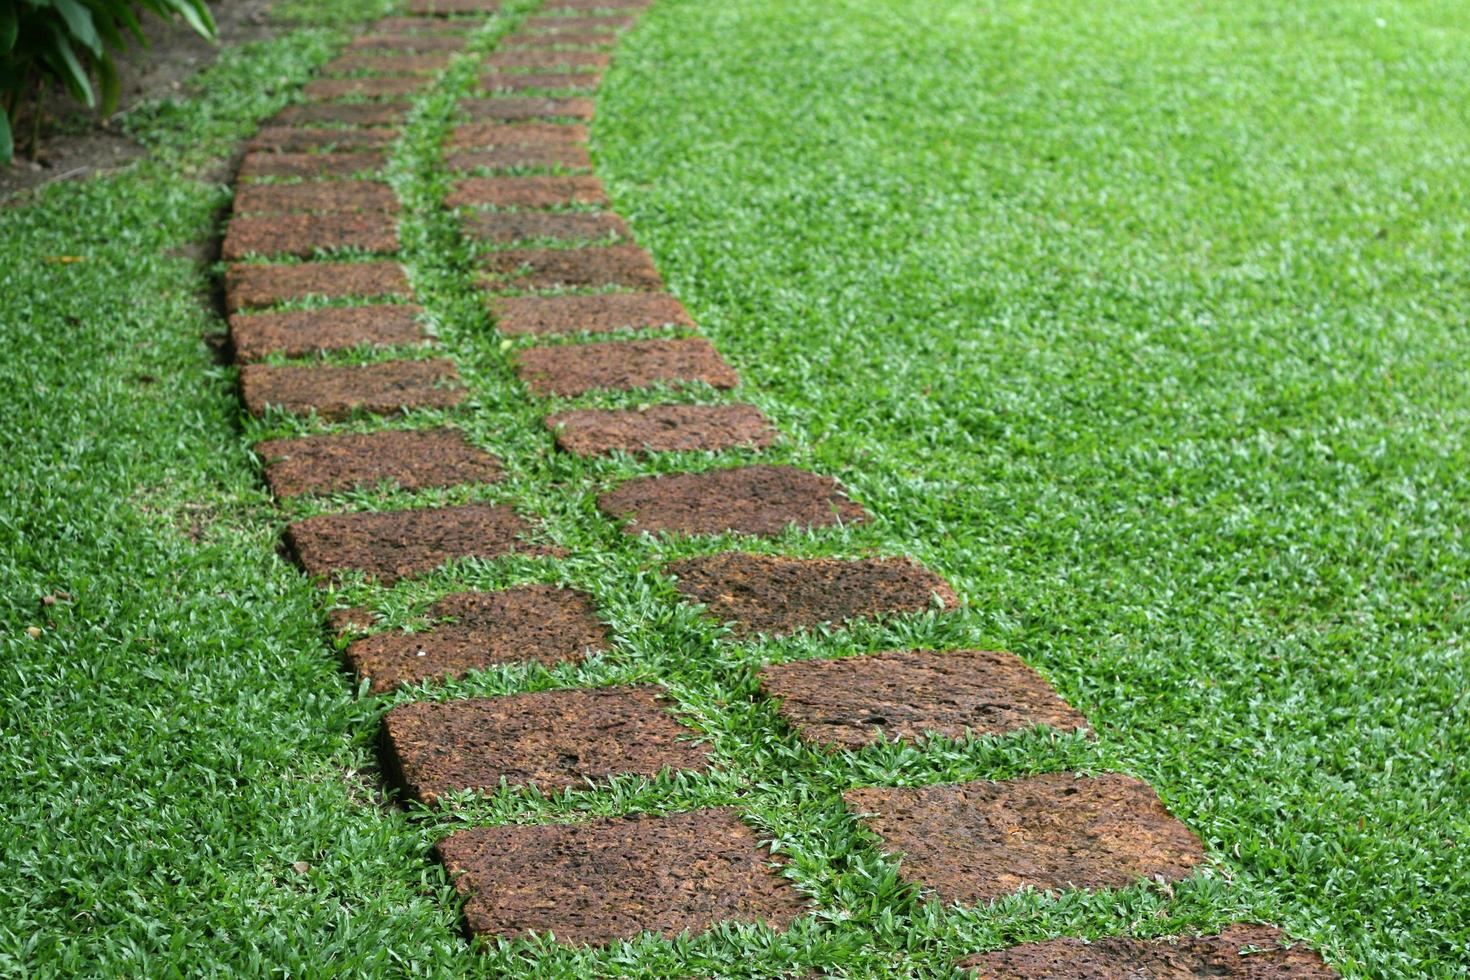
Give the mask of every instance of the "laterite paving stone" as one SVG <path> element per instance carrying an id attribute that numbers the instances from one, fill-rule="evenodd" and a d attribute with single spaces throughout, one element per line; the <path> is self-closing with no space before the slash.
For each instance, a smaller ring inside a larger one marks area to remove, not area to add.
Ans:
<path id="1" fill-rule="evenodd" d="M 630 329 L 669 327 L 693 328 L 695 324 L 680 302 L 671 295 L 658 293 L 579 295 L 514 297 L 491 297 L 489 301 L 499 332 L 506 335 L 558 335 L 582 332 L 599 333 Z"/>
<path id="2" fill-rule="evenodd" d="M 529 30 L 550 33 L 576 32 L 590 30 L 621 30 L 629 28 L 637 21 L 635 17 L 609 14 L 609 16 L 559 17 L 536 16 L 527 19 L 524 26 Z"/>
<path id="3" fill-rule="evenodd" d="M 575 13 L 600 10 L 624 10 L 641 11 L 647 9 L 653 0 L 562 0 L 552 5 L 544 8 L 539 13 L 546 14 L 557 14 L 564 11 Z"/>
<path id="4" fill-rule="evenodd" d="M 469 123 L 456 126 L 452 132 L 449 145 L 455 150 L 475 150 L 506 147 L 556 146 L 560 147 L 572 144 L 586 144 L 589 132 L 586 125 L 573 123 L 524 122 L 520 123 Z"/>
<path id="5" fill-rule="evenodd" d="M 505 244 L 532 241 L 537 239 L 594 240 L 625 239 L 629 234 L 627 227 L 616 215 L 605 213 L 573 212 L 490 212 L 470 215 L 465 224 L 465 233 L 475 240 Z"/>
<path id="6" fill-rule="evenodd" d="M 343 572 L 359 571 L 388 587 L 403 578 L 428 572 L 452 560 L 467 558 L 493 559 L 511 554 L 546 555 L 553 551 L 524 539 L 531 526 L 507 505 L 474 504 L 384 512 L 364 512 L 325 514 L 292 524 L 285 533 L 288 546 L 309 576 L 324 581 Z"/>
<path id="7" fill-rule="evenodd" d="M 368 175 L 381 169 L 386 161 L 382 153 L 370 152 L 323 153 L 286 153 L 251 151 L 243 159 L 238 174 L 240 178 L 279 177 L 298 177 L 310 179 L 345 178 L 357 175 Z"/>
<path id="8" fill-rule="evenodd" d="M 503 146 L 480 150 L 466 150 L 451 152 L 446 156 L 446 167 L 452 171 L 468 171 L 478 169 L 496 170 L 521 167 L 560 167 L 585 169 L 592 166 L 586 145 L 574 143 L 544 143 L 530 146 Z"/>
<path id="9" fill-rule="evenodd" d="M 291 300 L 314 296 L 329 298 L 364 297 L 412 297 L 412 292 L 403 270 L 396 262 L 314 262 L 291 265 L 234 264 L 227 268 L 225 276 L 226 303 L 229 312 L 265 307 Z"/>
<path id="10" fill-rule="evenodd" d="M 546 208 L 573 204 L 606 205 L 607 198 L 601 181 L 594 176 L 548 176 L 473 177 L 460 180 L 455 183 L 446 200 L 447 206 Z"/>
<path id="11" fill-rule="evenodd" d="M 617 451 L 632 453 L 654 453 L 680 451 L 719 451 L 736 447 L 765 448 L 774 441 L 775 431 L 764 415 L 755 406 L 740 404 L 718 405 L 665 404 L 626 410 L 580 409 L 553 414 L 545 420 L 546 426 L 555 433 L 558 448 L 578 456 L 595 456 Z"/>
<path id="12" fill-rule="evenodd" d="M 605 70 L 611 63 L 611 56 L 606 52 L 543 50 L 505 50 L 494 52 L 485 59 L 486 67 L 492 69 L 516 68 L 521 69 L 536 69 L 549 71 L 582 68 Z"/>
<path id="13" fill-rule="evenodd" d="M 289 153 L 310 153 L 316 151 L 372 151 L 388 147 L 398 138 L 398 131 L 393 129 L 355 130 L 333 129 L 310 129 L 280 126 L 269 126 L 261 129 L 248 145 L 249 150 Z"/>
<path id="14" fill-rule="evenodd" d="M 1141 879 L 1180 880 L 1205 860 L 1199 839 L 1163 807 L 1151 786 L 1135 778 L 1111 772 L 1093 778 L 1057 773 L 1002 781 L 901 788 L 860 788 L 843 793 L 847 805 L 883 842 L 884 850 L 902 856 L 901 877 L 922 887 L 930 897 L 944 903 L 981 904 L 1030 887 L 1042 892 L 1126 887 Z"/>
<path id="15" fill-rule="evenodd" d="M 392 414 L 412 409 L 452 407 L 465 398 L 454 363 L 446 359 L 391 361 L 355 366 L 276 366 L 253 364 L 241 368 L 241 395 L 248 411 L 259 417 L 271 405 L 293 414 L 314 413 L 326 420 L 342 419 L 357 411 L 378 414 Z"/>
<path id="16" fill-rule="evenodd" d="M 386 182 L 366 180 L 337 180 L 289 184 L 254 184 L 238 187 L 233 205 L 234 214 L 278 214 L 294 212 L 397 212 L 400 205 L 391 187 Z"/>
<path id="17" fill-rule="evenodd" d="M 549 668 L 561 663 L 580 663 L 588 654 L 605 650 L 609 641 L 607 628 L 598 620 L 591 600 L 585 593 L 538 583 L 495 592 L 458 593 L 444 597 L 429 610 L 434 618 L 452 617 L 456 622 L 418 633 L 384 632 L 356 640 L 349 645 L 344 656 L 354 673 L 369 680 L 370 691 L 381 693 L 406 684 L 460 677 L 472 670 L 507 664 L 539 663 Z"/>
<path id="18" fill-rule="evenodd" d="M 499 0 L 409 0 L 406 10 L 412 15 L 433 15 L 492 14 L 497 13 L 502 9 Z"/>
<path id="19" fill-rule="evenodd" d="M 957 739 L 968 735 L 1002 735 L 1044 724 L 1063 731 L 1086 730 L 1086 719 L 1066 703 L 1043 678 L 1012 653 L 974 650 L 935 651 L 899 650 L 864 656 L 799 661 L 767 666 L 759 672 L 762 695 L 779 700 L 778 711 L 805 742 L 855 750 L 877 742 L 881 734 L 889 740 L 919 741 L 931 732 Z"/>
<path id="20" fill-rule="evenodd" d="M 273 122 L 290 126 L 341 125 L 371 127 L 392 126 L 402 122 L 410 107 L 407 103 L 381 103 L 311 103 L 286 106 L 277 113 Z"/>
<path id="21" fill-rule="evenodd" d="M 465 900 L 464 913 L 469 932 L 479 936 L 520 938 L 532 933 L 553 933 L 560 942 L 599 945 L 632 938 L 645 931 L 672 938 L 684 932 L 700 933 L 721 922 L 760 922 L 781 930 L 805 912 L 805 903 L 793 886 L 768 866 L 770 858 L 757 835 L 731 807 L 653 816 L 642 815 L 563 825 L 477 827 L 456 832 L 438 843 L 436 851 Z"/>
<path id="22" fill-rule="evenodd" d="M 513 121 L 559 118 L 592 119 L 596 106 L 591 98 L 581 96 L 559 97 L 525 96 L 506 96 L 486 99 L 469 99 L 461 101 L 460 106 L 466 117 L 472 121 Z"/>
<path id="23" fill-rule="evenodd" d="M 504 36 L 499 43 L 500 47 L 508 49 L 542 49 L 562 46 L 585 47 L 605 47 L 617 42 L 617 34 L 605 31 L 565 31 L 551 34 L 543 33 L 517 33 Z"/>
<path id="24" fill-rule="evenodd" d="M 464 19 L 454 20 L 442 17 L 422 16 L 388 16 L 377 21 L 367 27 L 371 34 L 436 33 L 453 33 L 473 31 L 482 26 L 482 21 L 475 19 Z"/>
<path id="25" fill-rule="evenodd" d="M 462 484 L 499 482 L 503 475 L 500 460 L 468 443 L 461 432 L 449 429 L 334 434 L 260 442 L 254 452 L 265 461 L 265 479 L 276 498 L 346 491 L 386 481 L 408 491 Z"/>
<path id="26" fill-rule="evenodd" d="M 502 779 L 512 785 L 535 785 L 544 792 L 583 786 L 586 782 L 624 774 L 652 777 L 663 771 L 702 771 L 708 767 L 709 748 L 694 741 L 695 733 L 677 721 L 662 701 L 659 688 L 641 686 L 541 691 L 502 697 L 404 704 L 392 710 L 384 717 L 382 754 L 391 779 L 413 799 L 431 806 L 441 795 L 458 790 L 498 790 Z"/>
<path id="27" fill-rule="evenodd" d="M 451 52 L 416 54 L 349 54 L 341 55 L 326 64 L 322 71 L 327 74 L 340 74 L 364 72 L 380 75 L 413 75 L 434 74 L 448 67 L 454 56 Z"/>
<path id="28" fill-rule="evenodd" d="M 650 255 L 637 245 L 616 245 L 561 250 L 551 249 L 509 250 L 482 256 L 481 265 L 490 276 L 485 285 L 492 289 L 532 290 L 571 287 L 623 287 L 631 289 L 654 290 L 662 288 L 662 281 Z"/>
<path id="29" fill-rule="evenodd" d="M 673 473 L 633 479 L 598 497 L 598 507 L 607 517 L 622 521 L 625 533 L 719 534 L 727 531 L 755 535 L 776 535 L 793 526 L 811 528 L 866 522 L 870 517 L 862 507 L 848 499 L 837 480 L 789 466 L 759 465 L 712 470 L 699 473 Z"/>
<path id="30" fill-rule="evenodd" d="M 231 220 L 222 247 L 222 259 L 229 261 L 241 259 L 251 254 L 308 257 L 320 250 L 327 251 L 351 248 L 386 254 L 396 253 L 400 248 L 395 217 L 379 214 L 274 214 L 237 217 Z"/>
<path id="31" fill-rule="evenodd" d="M 701 338 L 681 338 L 672 340 L 620 341 L 532 348 L 520 352 L 515 365 L 517 374 L 534 395 L 574 396 L 598 389 L 633 390 L 659 383 L 674 385 L 702 382 L 717 388 L 734 388 L 740 379 L 709 342 Z"/>
<path id="32" fill-rule="evenodd" d="M 956 964 L 975 980 L 1171 980 L 1197 980 L 1208 977 L 1223 980 L 1329 980 L 1338 976 L 1315 951 L 1302 944 L 1290 945 L 1280 930 L 1264 925 L 1236 924 L 1213 936 L 1185 936 L 1142 940 L 1123 937 L 1106 937 L 1088 941 L 1072 938 L 1025 943 L 1011 948 L 967 957 Z"/>
<path id="33" fill-rule="evenodd" d="M 389 77 L 341 78 L 320 78 L 309 81 L 304 88 L 304 94 L 308 100 L 333 100 L 351 96 L 375 97 L 413 95 L 425 90 L 432 83 L 432 79 L 425 77 L 394 76 Z"/>
<path id="34" fill-rule="evenodd" d="M 299 357 L 362 346 L 388 347 L 419 343 L 428 339 L 418 317 L 420 307 L 408 305 L 380 305 L 376 306 L 324 308 L 316 310 L 234 315 L 230 317 L 230 336 L 236 360 L 247 362 L 258 360 L 272 354 Z"/>
<path id="35" fill-rule="evenodd" d="M 349 50 L 358 51 L 389 51 L 410 53 L 459 52 L 465 48 L 468 39 L 460 35 L 428 34 L 412 34 L 369 35 L 354 39 L 348 46 Z"/>
<path id="36" fill-rule="evenodd" d="M 482 88 L 491 92 L 511 92 L 535 89 L 560 90 L 577 90 L 590 91 L 596 89 L 602 78 L 601 73 L 565 73 L 495 73 L 483 75 L 480 82 Z"/>
<path id="37" fill-rule="evenodd" d="M 837 627 L 852 619 L 904 613 L 918 613 L 929 609 L 935 595 L 951 610 L 960 603 L 957 596 L 942 578 L 908 558 L 856 559 L 807 559 L 729 552 L 675 561 L 665 568 L 677 578 L 676 589 L 690 601 L 706 604 L 709 614 L 718 621 L 731 623 L 735 636 L 746 637 L 759 633 L 779 636 L 828 624 Z"/>

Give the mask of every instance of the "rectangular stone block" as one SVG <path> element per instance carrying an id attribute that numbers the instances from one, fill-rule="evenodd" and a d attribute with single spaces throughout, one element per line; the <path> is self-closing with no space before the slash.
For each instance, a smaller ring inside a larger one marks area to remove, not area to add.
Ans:
<path id="1" fill-rule="evenodd" d="M 505 96 L 496 98 L 463 100 L 459 106 L 468 119 L 479 122 L 490 121 L 511 122 L 529 120 L 562 118 L 591 119 L 594 114 L 595 105 L 592 99 L 580 96 L 557 97 L 539 96 Z"/>
<path id="2" fill-rule="evenodd" d="M 611 55 L 605 52 L 586 51 L 532 50 L 499 50 L 486 57 L 485 66 L 492 70 L 515 69 L 531 69 L 545 71 L 570 71 L 580 69 L 604 70 L 611 64 Z"/>
<path id="3" fill-rule="evenodd" d="M 437 52 L 413 54 L 402 54 L 361 52 L 341 55 L 326 64 L 323 69 L 323 74 L 336 75 L 364 72 L 379 75 L 431 75 L 442 71 L 449 66 L 455 55 L 451 52 Z"/>
<path id="4" fill-rule="evenodd" d="M 576 396 L 598 389 L 631 390 L 657 384 L 676 385 L 702 382 L 717 388 L 732 388 L 739 384 L 738 375 L 729 367 L 709 342 L 700 338 L 683 338 L 671 340 L 619 341 L 532 348 L 520 352 L 516 362 L 517 374 L 534 395 Z"/>
<path id="5" fill-rule="evenodd" d="M 268 126 L 261 129 L 247 147 L 254 151 L 292 153 L 375 151 L 389 147 L 398 137 L 397 129 L 381 129 L 359 130 Z"/>
<path id="6" fill-rule="evenodd" d="M 254 364 L 243 366 L 240 378 L 242 399 L 249 413 L 260 417 L 271 406 L 293 414 L 315 414 L 326 420 L 344 419 L 355 412 L 392 414 L 412 409 L 449 407 L 459 403 L 464 397 L 453 362 L 443 359 L 396 361 L 347 366 L 278 366 Z"/>
<path id="7" fill-rule="evenodd" d="M 670 295 L 658 293 L 605 293 L 594 295 L 571 295 L 515 297 L 491 297 L 489 301 L 499 332 L 506 335 L 562 335 L 582 332 L 599 333 L 648 328 L 671 327 L 693 328 L 695 324 L 678 300 Z"/>
<path id="8" fill-rule="evenodd" d="M 491 73 L 481 76 L 481 87 L 488 92 L 517 92 L 529 90 L 558 90 L 593 91 L 599 85 L 602 77 L 600 72 L 558 72 L 554 73 Z"/>
<path id="9" fill-rule="evenodd" d="M 396 217 L 378 214 L 276 214 L 237 217 L 231 220 L 222 248 L 222 258 L 227 261 L 240 260 L 250 255 L 310 257 L 320 252 L 354 249 L 385 254 L 397 253 L 399 249 Z"/>
<path id="10" fill-rule="evenodd" d="M 314 310 L 232 315 L 229 320 L 231 342 L 236 360 L 244 362 L 256 361 L 273 354 L 300 357 L 359 347 L 387 347 L 423 343 L 429 338 L 418 318 L 422 311 L 417 305 L 385 305 L 357 307 L 333 307 Z"/>
<path id="11" fill-rule="evenodd" d="M 549 208 L 573 205 L 607 205 L 607 198 L 600 180 L 592 175 L 536 175 L 530 176 L 472 177 L 456 181 L 446 200 L 449 207 Z"/>
<path id="12" fill-rule="evenodd" d="M 373 103 L 311 103 L 291 105 L 282 108 L 273 119 L 274 124 L 292 126 L 348 126 L 377 127 L 396 126 L 404 120 L 410 108 L 409 103 L 395 102 L 377 102 Z"/>
<path id="13" fill-rule="evenodd" d="M 451 152 L 446 155 L 446 165 L 451 171 L 492 170 L 503 170 L 515 168 L 551 168 L 586 169 L 592 165 L 585 145 L 573 143 L 562 144 L 546 143 L 532 146 L 505 146 L 479 150 L 464 150 Z"/>
<path id="14" fill-rule="evenodd" d="M 257 443 L 254 451 L 265 463 L 265 478 L 275 498 L 282 499 L 303 495 L 343 492 L 387 482 L 407 491 L 460 484 L 497 482 L 503 477 L 499 460 L 468 443 L 461 432 L 451 429 L 431 429 L 332 434 Z"/>
<path id="15" fill-rule="evenodd" d="M 336 180 L 289 184 L 255 184 L 240 186 L 236 190 L 233 208 L 235 214 L 282 214 L 294 212 L 397 212 L 400 206 L 396 195 L 387 183 L 379 181 Z"/>
<path id="16" fill-rule="evenodd" d="M 467 37 L 454 34 L 438 34 L 410 33 L 406 34 L 367 35 L 356 38 L 348 44 L 349 49 L 356 51 L 387 51 L 413 53 L 448 52 L 452 53 L 461 51 L 466 47 Z"/>
<path id="17" fill-rule="evenodd" d="M 225 276 L 226 304 L 229 312 L 262 308 L 307 297 L 346 298 L 412 297 L 412 292 L 402 269 L 396 262 L 311 262 L 294 265 L 233 264 L 228 267 Z"/>
<path id="18" fill-rule="evenodd" d="M 356 96 L 374 98 L 418 95 L 432 85 L 432 79 L 426 76 L 393 76 L 389 77 L 321 78 L 310 80 L 302 90 L 309 101 L 327 101 Z"/>
<path id="19" fill-rule="evenodd" d="M 525 122 L 521 123 L 469 123 L 456 126 L 452 132 L 449 145 L 453 149 L 479 150 L 492 148 L 579 144 L 586 145 L 589 130 L 584 124 L 566 123 Z"/>
<path id="20" fill-rule="evenodd" d="M 775 431 L 763 414 L 752 405 L 699 405 L 665 404 L 625 410 L 580 409 L 556 413 L 545 419 L 546 426 L 555 433 L 558 448 L 575 455 L 587 457 L 620 452 L 639 454 L 681 451 L 701 451 L 716 452 L 735 447 L 764 448 L 774 441 Z"/>
<path id="21" fill-rule="evenodd" d="M 628 237 L 628 229 L 616 215 L 598 212 L 555 212 L 493 211 L 469 215 L 465 223 L 465 233 L 474 240 L 504 244 L 521 243 L 543 239 L 556 239 L 568 241 L 612 241 Z"/>
<path id="22" fill-rule="evenodd" d="M 635 244 L 559 250 L 551 249 L 508 250 L 482 256 L 481 264 L 488 274 L 485 285 L 497 291 L 553 289 L 585 287 L 621 287 L 630 289 L 655 290 L 662 287 L 662 281 L 649 255 Z"/>
<path id="23" fill-rule="evenodd" d="M 245 180 L 266 177 L 295 177 L 317 180 L 332 178 L 364 178 L 372 176 L 383 167 L 386 161 L 384 155 L 376 152 L 297 153 L 250 151 L 243 158 L 238 176 Z"/>
<path id="24" fill-rule="evenodd" d="M 616 43 L 618 34 L 608 31 L 586 30 L 582 31 L 565 31 L 554 33 L 524 32 L 507 35 L 500 40 L 500 47 L 507 49 L 541 49 L 565 47 L 607 47 Z"/>
<path id="25" fill-rule="evenodd" d="M 630 480 L 598 497 L 598 509 L 611 519 L 622 521 L 625 533 L 667 533 L 689 535 L 733 533 L 772 536 L 794 527 L 810 529 L 860 523 L 870 519 L 864 509 L 848 498 L 837 480 L 790 466 L 755 465 L 710 470 L 699 473 L 667 473 Z"/>

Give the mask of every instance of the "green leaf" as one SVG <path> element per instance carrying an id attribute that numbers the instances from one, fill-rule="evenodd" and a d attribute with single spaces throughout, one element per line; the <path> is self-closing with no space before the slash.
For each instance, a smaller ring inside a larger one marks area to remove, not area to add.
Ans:
<path id="1" fill-rule="evenodd" d="M 0 53 L 7 53 L 14 47 L 18 34 L 19 21 L 14 4 L 10 2 L 0 3 Z"/>
<path id="2" fill-rule="evenodd" d="M 11 129 L 8 117 L 4 112 L 0 110 L 0 164 L 8 164 L 12 161 L 14 149 Z"/>
<path id="3" fill-rule="evenodd" d="M 213 18 L 203 0 L 165 0 L 166 4 L 176 12 L 200 35 L 211 40 L 216 40 L 217 32 Z"/>
<path id="4" fill-rule="evenodd" d="M 94 25 L 91 11 L 75 0 L 53 0 L 54 5 L 65 21 L 72 38 L 96 55 L 102 54 L 102 43 Z"/>
<path id="5" fill-rule="evenodd" d="M 96 99 L 89 79 L 66 35 L 59 25 L 53 25 L 52 30 L 53 45 L 48 60 L 74 96 L 85 103 L 90 108 L 96 108 Z"/>
<path id="6" fill-rule="evenodd" d="M 116 108 L 120 98 L 121 88 L 118 74 L 115 63 L 110 53 L 104 53 L 97 61 L 97 70 L 100 93 L 100 110 L 103 115 L 110 115 Z"/>

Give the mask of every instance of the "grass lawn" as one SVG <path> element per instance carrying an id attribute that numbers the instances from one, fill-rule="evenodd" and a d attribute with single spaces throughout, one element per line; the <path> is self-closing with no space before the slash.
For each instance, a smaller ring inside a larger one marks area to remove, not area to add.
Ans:
<path id="1" fill-rule="evenodd" d="M 667 279 L 787 438 L 766 456 L 838 476 L 878 518 L 871 525 L 767 541 L 631 539 L 597 517 L 595 493 L 633 474 L 727 464 L 743 454 L 581 462 L 557 455 L 520 387 L 467 282 L 470 252 L 438 205 L 446 191 L 436 144 L 475 74 L 463 61 L 416 113 L 391 163 L 414 284 L 471 390 L 468 410 L 448 416 L 507 461 L 507 482 L 473 490 L 367 493 L 274 507 L 247 444 L 308 429 L 300 420 L 241 421 L 231 369 L 214 365 L 200 335 L 222 329 L 202 295 L 210 278 L 177 249 L 208 233 L 227 192 L 189 176 L 278 107 L 341 39 L 321 26 L 237 52 L 211 71 L 204 91 L 130 120 L 156 157 L 123 175 L 49 189 L 36 204 L 0 213 L 0 436 L 6 462 L 0 528 L 0 974 L 800 975 L 945 976 L 954 955 L 1057 935 L 1162 934 L 1261 919 L 1315 944 L 1347 976 L 1452 978 L 1470 966 L 1470 667 L 1466 667 L 1470 404 L 1470 182 L 1470 23 L 1462 3 L 1239 3 L 661 0 L 626 39 L 598 100 L 596 168 Z M 675 942 L 645 939 L 599 952 L 511 942 L 468 953 L 445 875 L 426 858 L 430 842 L 464 822 L 548 820 L 740 801 L 817 908 L 788 934 L 738 926 Z M 555 580 L 591 590 L 618 637 L 614 651 L 576 668 L 495 669 L 449 685 L 376 698 L 354 690 L 323 639 L 316 591 L 275 550 L 285 521 L 321 510 L 470 499 L 515 500 L 574 557 L 461 563 L 388 591 L 350 583 L 339 594 L 406 626 L 446 591 Z M 978 910 L 924 906 L 839 803 L 849 786 L 947 781 L 1059 770 L 1122 770 L 1144 777 L 1211 849 L 1211 868 L 1169 889 L 1015 896 Z M 377 716 L 394 702 L 626 680 L 662 681 L 722 764 L 713 775 L 614 782 L 550 797 L 510 789 L 411 814 L 384 803 L 374 769 Z M 1044 734 L 828 755 L 803 748 L 753 694 L 755 666 L 775 660 L 914 645 L 1014 649 L 1090 717 L 1096 740 Z M 789 554 L 911 553 L 948 578 L 967 602 L 963 610 L 780 642 L 735 644 L 676 600 L 660 563 L 733 546 Z M 379 13 L 383 5 L 343 0 L 311 15 L 319 25 Z M 426 411 L 406 421 L 352 419 L 348 429 L 433 422 Z M 647 394 L 574 403 L 639 403 Z"/>

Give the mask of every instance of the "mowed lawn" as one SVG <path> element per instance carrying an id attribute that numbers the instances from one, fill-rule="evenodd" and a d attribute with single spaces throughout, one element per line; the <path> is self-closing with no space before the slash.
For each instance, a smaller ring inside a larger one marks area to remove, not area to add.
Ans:
<path id="1" fill-rule="evenodd" d="M 203 298 L 210 279 L 180 248 L 209 231 L 227 197 L 207 164 L 278 106 L 342 38 L 316 29 L 231 55 L 202 92 L 129 121 L 157 158 L 126 174 L 51 189 L 37 204 L 0 213 L 0 582 L 0 975 L 756 975 L 945 976 L 954 955 L 1057 935 L 1157 934 L 1267 920 L 1316 945 L 1349 977 L 1455 977 L 1470 967 L 1470 667 L 1470 533 L 1470 242 L 1470 17 L 1464 3 L 1029 3 L 760 0 L 660 0 L 622 44 L 598 101 L 596 168 L 664 275 L 787 438 L 770 456 L 838 476 L 878 518 L 871 526 L 750 545 L 764 551 L 911 553 L 948 578 L 967 601 L 962 613 L 733 651 L 642 578 L 645 566 L 702 545 L 629 543 L 597 521 L 589 482 L 623 479 L 635 464 L 558 459 L 478 314 L 450 310 L 444 335 L 477 400 L 476 438 L 507 455 L 508 493 L 532 501 L 611 609 L 620 649 L 583 673 L 492 675 L 451 689 L 483 692 L 632 678 L 670 680 L 716 742 L 727 773 L 544 800 L 508 794 L 425 819 L 385 804 L 373 766 L 379 702 L 355 692 L 322 635 L 316 590 L 276 552 L 283 516 L 262 490 L 229 369 L 200 340 L 223 326 Z M 429 843 L 459 819 L 531 820 L 746 800 L 778 837 L 819 912 L 785 938 L 751 927 L 583 953 L 523 943 L 471 953 Z M 998 777 L 1062 768 L 1121 769 L 1144 777 L 1210 848 L 1212 868 L 1175 887 L 1011 898 L 978 910 L 921 906 L 840 811 L 846 785 Z M 1006 647 L 1032 662 L 1094 725 L 1096 742 L 1039 735 L 838 757 L 799 751 L 746 696 L 754 663 L 905 643 Z M 384 5 L 341 0 L 317 22 L 367 18 Z M 429 179 L 405 164 L 393 179 L 413 192 Z"/>

